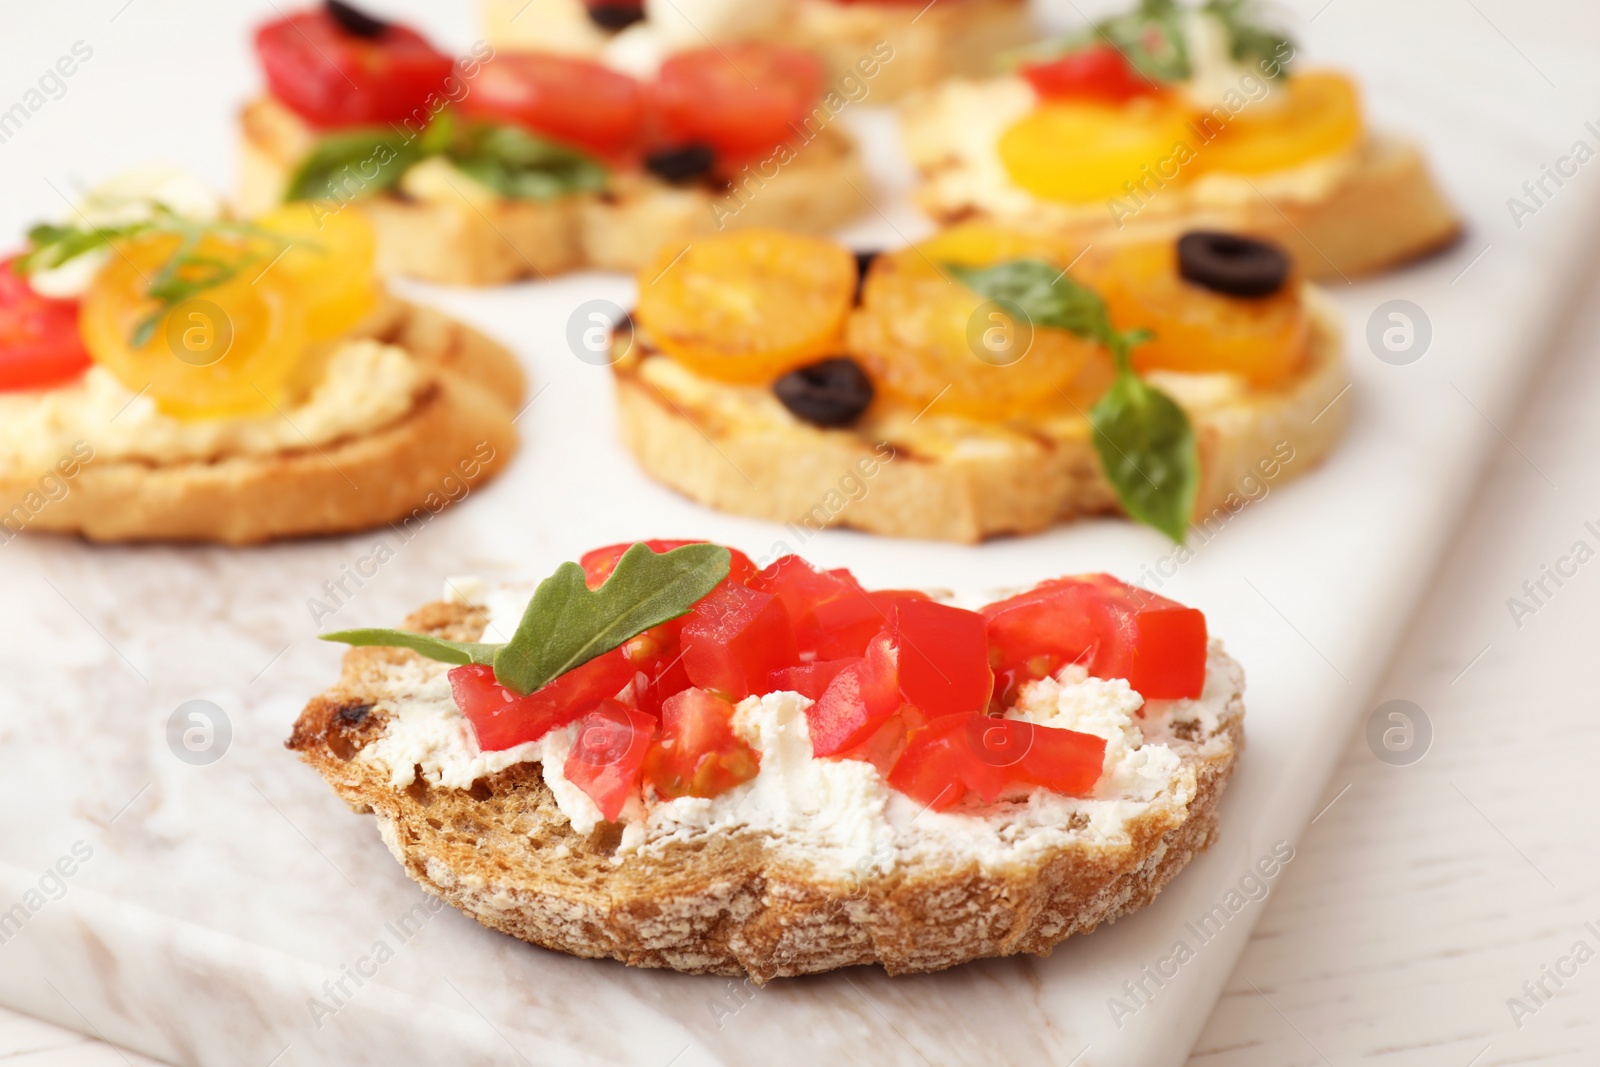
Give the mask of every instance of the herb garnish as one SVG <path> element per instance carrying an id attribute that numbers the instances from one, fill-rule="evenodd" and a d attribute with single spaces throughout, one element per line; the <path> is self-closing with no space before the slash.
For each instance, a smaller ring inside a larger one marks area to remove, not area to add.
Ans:
<path id="1" fill-rule="evenodd" d="M 402 647 L 439 661 L 455 664 L 493 664 L 498 683 L 517 694 L 531 693 L 568 671 L 614 649 L 653 626 L 684 615 L 729 574 L 730 550 L 714 544 L 691 544 L 658 555 L 644 544 L 635 544 L 625 552 L 604 584 L 590 591 L 581 565 L 567 561 L 539 585 L 510 641 L 504 644 L 453 642 L 400 630 L 368 629 L 322 634 L 324 640 L 358 646 Z"/>
<path id="2" fill-rule="evenodd" d="M 394 187 L 406 171 L 426 159 L 441 155 L 483 185 L 508 198 L 539 200 L 605 188 L 609 179 L 605 167 L 588 155 L 517 126 L 477 122 L 459 126 L 448 110 L 440 112 L 419 137 L 383 127 L 353 129 L 322 138 L 297 168 L 286 189 L 284 200 L 352 200 L 376 194 Z"/>
<path id="3" fill-rule="evenodd" d="M 130 345 L 136 349 L 147 343 L 164 316 L 177 305 L 205 291 L 223 285 L 251 265 L 271 259 L 292 243 L 282 236 L 243 222 L 186 219 L 158 201 L 149 201 L 150 218 L 114 226 L 66 226 L 40 223 L 29 230 L 30 251 L 17 262 L 22 274 L 55 268 L 79 257 L 108 247 L 115 242 L 146 235 L 172 235 L 179 239 L 174 251 L 151 275 L 145 294 L 157 302 L 157 308 L 138 322 L 130 336 Z M 207 237 L 217 237 L 236 246 L 237 254 L 219 256 L 201 246 Z"/>
<path id="4" fill-rule="evenodd" d="M 1115 362 L 1117 377 L 1088 414 L 1104 472 L 1129 516 L 1168 535 L 1174 542 L 1182 543 L 1193 509 L 1199 485 L 1199 462 L 1195 436 L 1186 413 L 1169 396 L 1139 378 L 1131 366 L 1130 350 L 1152 336 L 1147 330 L 1116 331 L 1100 297 L 1055 266 L 1040 259 L 1016 259 L 981 269 L 949 264 L 945 267 L 961 282 L 988 299 L 1004 304 L 1036 326 L 1059 328 L 1107 346 Z"/>

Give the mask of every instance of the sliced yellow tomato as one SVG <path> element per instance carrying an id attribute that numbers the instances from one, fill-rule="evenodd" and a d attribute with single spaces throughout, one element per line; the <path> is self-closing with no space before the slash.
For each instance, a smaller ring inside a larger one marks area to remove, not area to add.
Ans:
<path id="1" fill-rule="evenodd" d="M 305 307 L 307 335 L 311 341 L 329 340 L 344 334 L 372 312 L 380 298 L 381 288 L 374 272 L 375 238 L 371 225 L 355 210 L 329 211 L 320 203 L 301 201 L 286 204 L 253 221 L 257 227 L 290 241 L 288 249 L 265 271 L 289 279 Z"/>
<path id="2" fill-rule="evenodd" d="M 950 227 L 917 244 L 878 255 L 865 283 L 864 300 L 870 300 L 876 276 L 892 267 L 897 272 L 944 275 L 946 263 L 970 267 L 984 267 L 1019 258 L 1036 258 L 1065 265 L 1075 259 L 1082 248 L 1042 231 L 1025 231 L 985 221 L 971 221 Z"/>
<path id="3" fill-rule="evenodd" d="M 777 231 L 745 230 L 698 238 L 686 249 L 667 246 L 639 276 L 638 322 L 656 346 L 679 363 L 696 372 L 721 381 L 748 384 L 767 383 L 790 370 L 839 352 L 844 321 L 853 304 L 858 275 L 855 257 L 847 248 L 828 240 Z"/>
<path id="4" fill-rule="evenodd" d="M 1284 87 L 1285 101 L 1248 105 L 1238 112 L 1211 142 L 1201 146 L 1195 165 L 1196 170 L 1250 174 L 1282 170 L 1343 151 L 1356 143 L 1362 135 L 1363 125 L 1357 89 L 1349 79 L 1327 71 L 1293 75 Z"/>
<path id="5" fill-rule="evenodd" d="M 1234 298 L 1196 286 L 1179 276 L 1175 242 L 1165 241 L 1125 245 L 1101 254 L 1092 254 L 1074 271 L 1101 293 L 1114 326 L 1120 330 L 1143 328 L 1154 332 L 1154 338 L 1133 349 L 1133 363 L 1137 371 L 1166 370 L 1195 373 L 1225 372 L 1240 375 L 1256 387 L 1271 388 L 1296 374 L 1306 361 L 1310 321 L 1294 278 L 1278 293 L 1264 298 Z"/>
<path id="6" fill-rule="evenodd" d="M 874 268 L 872 284 L 846 327 L 846 349 L 859 360 L 883 395 L 920 409 L 936 402 L 935 412 L 995 420 L 1034 415 L 1047 410 L 1068 408 L 1082 377 L 1104 350 L 1063 330 L 1029 327 L 967 287 L 922 269 L 899 270 L 893 261 Z"/>
<path id="7" fill-rule="evenodd" d="M 296 288 L 287 277 L 257 274 L 265 264 L 254 242 L 213 235 L 202 238 L 185 265 L 174 274 L 179 281 L 198 282 L 232 269 L 233 276 L 167 308 L 147 294 L 152 282 L 161 280 L 181 242 L 179 236 L 159 233 L 121 244 L 86 292 L 80 312 L 80 328 L 90 355 L 131 391 L 149 394 L 163 411 L 185 418 L 218 417 L 271 411 L 306 347 L 306 324 Z"/>
<path id="8" fill-rule="evenodd" d="M 1138 187 L 1152 178 L 1163 185 L 1186 178 L 1186 161 L 1194 157 L 1188 110 L 1172 97 L 1163 95 L 1137 99 L 1121 105 L 1079 101 L 1051 101 L 1041 105 L 1002 134 L 998 148 L 1004 166 L 1017 186 L 1043 199 L 1073 203 L 1086 203 L 1129 195 L 1128 182 Z"/>

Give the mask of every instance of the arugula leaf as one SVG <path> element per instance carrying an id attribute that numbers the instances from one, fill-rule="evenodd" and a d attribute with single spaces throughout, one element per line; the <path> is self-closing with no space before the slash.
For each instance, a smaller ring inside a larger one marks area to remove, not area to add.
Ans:
<path id="1" fill-rule="evenodd" d="M 1280 32 L 1258 23 L 1255 0 L 1207 0 L 1201 10 L 1213 16 L 1227 28 L 1231 40 L 1230 53 L 1232 60 L 1247 66 L 1253 66 L 1269 79 L 1284 75 L 1294 52 L 1294 41 Z"/>
<path id="2" fill-rule="evenodd" d="M 1183 11 L 1174 0 L 1143 0 L 1135 11 L 1105 20 L 1095 25 L 1081 40 L 1083 45 L 1105 40 L 1117 48 L 1137 71 L 1156 81 L 1182 81 L 1192 76 L 1192 64 L 1185 32 Z"/>
<path id="3" fill-rule="evenodd" d="M 457 642 L 403 630 L 373 628 L 348 630 L 320 635 L 318 639 L 360 647 L 396 647 L 409 649 L 433 660 L 459 665 L 473 664 L 492 665 L 495 654 L 503 645 L 491 643 Z"/>
<path id="4" fill-rule="evenodd" d="M 589 156 L 515 126 L 479 124 L 469 128 L 446 149 L 446 154 L 460 170 L 501 195 L 521 199 L 552 199 L 566 194 L 603 190 L 609 181 L 606 169 Z"/>
<path id="5" fill-rule="evenodd" d="M 685 614 L 728 575 L 731 557 L 726 547 L 708 544 L 689 545 L 658 555 L 645 545 L 636 543 L 624 553 L 607 581 L 595 591 L 587 588 L 583 567 L 567 562 L 538 587 L 511 641 L 493 659 L 499 684 L 520 694 L 532 692 L 562 674 L 620 646 L 646 629 Z"/>
<path id="6" fill-rule="evenodd" d="M 1080 337 L 1102 341 L 1112 332 L 1104 304 L 1097 294 L 1069 277 L 1064 270 L 1043 260 L 1024 258 L 1004 262 L 985 268 L 973 268 L 947 263 L 945 267 L 956 279 L 984 297 L 1017 308 L 1033 325 L 1065 329 Z"/>
<path id="7" fill-rule="evenodd" d="M 1038 327 L 1058 328 L 1107 346 L 1115 362 L 1118 377 L 1089 413 L 1095 445 L 1107 478 L 1129 516 L 1183 542 L 1200 483 L 1198 452 L 1193 430 L 1185 412 L 1169 396 L 1140 379 L 1131 367 L 1130 350 L 1153 336 L 1148 330 L 1117 331 L 1111 324 L 1105 304 L 1098 294 L 1070 278 L 1065 271 L 1043 260 L 1023 258 L 980 269 L 944 264 L 957 279 L 984 297 L 1006 305 Z"/>
<path id="8" fill-rule="evenodd" d="M 1187 415 L 1168 395 L 1129 372 L 1122 372 L 1089 413 L 1096 447 L 1105 473 L 1129 516 L 1162 532 L 1179 544 L 1183 542 L 1193 511 L 1200 475 L 1195 437 Z"/>
<path id="9" fill-rule="evenodd" d="M 284 202 L 300 200 L 345 200 L 369 196 L 393 187 L 407 170 L 429 154 L 422 138 L 407 138 L 388 127 L 363 127 L 321 137 L 293 173 L 284 194 Z"/>
<path id="10" fill-rule="evenodd" d="M 81 255 L 109 246 L 112 241 L 136 235 L 154 227 L 156 223 L 151 220 L 121 226 L 81 228 L 43 223 L 34 226 L 26 233 L 31 250 L 18 261 L 17 268 L 24 276 L 39 270 L 55 268 Z"/>

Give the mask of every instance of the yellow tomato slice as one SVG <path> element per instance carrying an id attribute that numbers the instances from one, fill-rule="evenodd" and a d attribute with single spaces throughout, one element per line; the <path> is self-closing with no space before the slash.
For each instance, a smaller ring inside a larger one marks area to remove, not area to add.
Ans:
<path id="1" fill-rule="evenodd" d="M 883 395 L 919 409 L 936 403 L 935 412 L 999 421 L 1067 407 L 1096 361 L 1106 358 L 1102 349 L 1063 330 L 1028 326 L 965 286 L 923 269 L 900 270 L 894 261 L 874 266 L 873 279 L 861 307 L 850 316 L 846 337 L 848 351 L 859 360 Z"/>
<path id="2" fill-rule="evenodd" d="M 1185 162 L 1193 157 L 1187 110 L 1170 97 L 1156 95 L 1118 106 L 1080 101 L 1045 102 L 1002 134 L 998 148 L 1004 166 L 1017 186 L 1045 200 L 1084 203 L 1129 195 L 1128 183 L 1169 183 L 1186 178 Z"/>
<path id="3" fill-rule="evenodd" d="M 1213 141 L 1201 147 L 1195 165 L 1197 170 L 1250 174 L 1282 170 L 1343 151 L 1358 142 L 1364 131 L 1357 89 L 1349 79 L 1334 73 L 1313 72 L 1291 76 L 1287 83 L 1285 101 L 1247 105 L 1230 120 Z"/>
<path id="4" fill-rule="evenodd" d="M 1100 255 L 1088 256 L 1077 272 L 1101 293 L 1114 326 L 1120 330 L 1147 328 L 1156 336 L 1132 350 L 1137 371 L 1166 370 L 1195 373 L 1225 372 L 1239 375 L 1257 387 L 1270 388 L 1294 376 L 1304 366 L 1309 338 L 1309 321 L 1295 278 L 1271 297 L 1246 299 L 1219 294 L 1190 283 L 1178 274 L 1175 242 L 1129 244 Z"/>
<path id="5" fill-rule="evenodd" d="M 161 303 L 147 294 L 152 279 L 158 279 L 181 243 L 176 235 L 162 234 L 137 238 L 120 245 L 88 289 L 80 311 L 80 327 L 88 352 L 128 389 L 151 396 L 163 411 L 185 418 L 209 418 L 271 411 L 306 347 L 305 315 L 289 282 L 258 273 L 265 264 L 254 243 L 208 234 L 193 251 L 197 262 L 177 273 L 181 280 L 194 281 L 219 268 L 236 268 L 232 278 L 201 290 L 163 312 Z M 152 316 L 157 316 L 146 340 L 136 345 L 133 341 Z"/>
<path id="6" fill-rule="evenodd" d="M 292 244 L 265 272 L 285 277 L 292 285 L 305 308 L 307 336 L 312 341 L 330 340 L 344 334 L 373 311 L 382 291 L 374 273 L 375 237 L 370 224 L 355 210 L 328 211 L 324 205 L 307 201 L 288 203 L 255 220 L 257 227 L 287 239 Z"/>
<path id="7" fill-rule="evenodd" d="M 797 367 L 839 353 L 843 323 L 853 304 L 858 274 L 855 258 L 849 250 L 831 241 L 776 231 L 744 230 L 696 239 L 688 248 L 666 247 L 639 276 L 638 321 L 654 343 L 665 353 L 693 371 L 721 381 L 746 384 L 766 383 Z"/>

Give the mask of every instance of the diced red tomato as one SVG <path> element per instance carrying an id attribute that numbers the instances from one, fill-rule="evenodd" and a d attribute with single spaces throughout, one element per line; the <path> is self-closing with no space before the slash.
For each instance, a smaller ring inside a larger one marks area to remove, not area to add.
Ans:
<path id="1" fill-rule="evenodd" d="M 962 801 L 970 793 L 986 803 L 1039 786 L 1070 795 L 1087 795 L 1101 778 L 1105 741 L 1092 735 L 979 714 L 936 719 L 925 728 L 914 732 L 889 775 L 889 784 L 934 810 L 944 810 Z"/>
<path id="2" fill-rule="evenodd" d="M 818 700 L 806 709 L 813 751 L 816 756 L 837 755 L 862 744 L 900 707 L 901 701 L 893 639 L 888 633 L 882 633 L 870 642 L 863 658 L 850 663 L 837 673 Z"/>
<path id="3" fill-rule="evenodd" d="M 1095 677 L 1123 678 L 1147 699 L 1198 698 L 1204 685 L 1207 638 L 1204 614 L 1148 591 L 1128 585 L 1104 574 L 1047 581 L 1030 591 L 985 607 L 992 665 L 1013 681 L 1048 676 L 1071 662 L 1083 663 Z"/>
<path id="4" fill-rule="evenodd" d="M 564 775 L 594 801 L 607 821 L 616 821 L 628 799 L 637 794 L 641 770 L 657 725 L 656 718 L 607 698 L 580 719 L 575 742 L 564 764 Z"/>
<path id="5" fill-rule="evenodd" d="M 578 561 L 585 571 L 586 583 L 590 589 L 598 588 L 610 575 L 623 554 L 636 543 L 644 543 L 653 553 L 662 554 L 688 545 L 708 543 L 703 541 L 684 540 L 652 539 L 641 542 L 628 542 L 611 545 L 585 553 Z M 756 569 L 748 556 L 739 550 L 730 548 L 730 564 L 729 579 L 743 584 L 755 577 Z"/>
<path id="6" fill-rule="evenodd" d="M 614 157 L 634 147 L 641 136 L 646 115 L 646 96 L 643 87 L 634 79 L 591 60 L 551 53 L 502 53 L 483 66 L 460 107 L 471 118 L 517 124 L 535 132 L 606 157 Z"/>
<path id="7" fill-rule="evenodd" d="M 928 600 L 906 600 L 896 604 L 893 633 L 898 650 L 898 687 L 903 698 L 932 718 L 987 710 L 995 679 L 989 663 L 986 620 L 981 614 Z"/>
<path id="8" fill-rule="evenodd" d="M 498 751 L 541 739 L 550 730 L 574 722 L 601 700 L 614 697 L 633 681 L 636 671 L 618 648 L 561 675 L 535 692 L 521 697 L 499 684 L 490 665 L 463 665 L 448 672 L 456 704 L 472 724 L 481 750 Z"/>
<path id="9" fill-rule="evenodd" d="M 343 28 L 321 7 L 297 12 L 262 26 L 255 35 L 255 48 L 271 94 L 315 127 L 334 128 L 401 121 L 413 116 L 428 117 L 428 96 L 443 93 L 454 63 L 451 57 L 435 49 L 419 32 L 393 23 L 375 37 L 356 36 Z"/>
<path id="10" fill-rule="evenodd" d="M 732 728 L 733 704 L 703 689 L 691 688 L 670 697 L 664 705 L 660 736 L 650 747 L 643 764 L 643 774 L 661 796 L 671 799 L 682 796 L 712 797 L 756 776 L 759 770 L 760 754 L 736 736 Z"/>
<path id="11" fill-rule="evenodd" d="M 912 705 L 904 704 L 887 718 L 867 737 L 855 746 L 837 753 L 837 758 L 854 759 L 873 764 L 886 779 L 899 758 L 904 751 L 911 736 L 926 726 L 929 721 L 925 715 Z"/>
<path id="12" fill-rule="evenodd" d="M 862 661 L 860 657 L 820 661 L 773 671 L 768 679 L 768 690 L 775 692 L 782 691 L 795 691 L 814 701 L 820 699 L 830 683 L 844 669 Z"/>
<path id="13" fill-rule="evenodd" d="M 32 389 L 59 384 L 78 377 L 87 369 L 91 361 L 78 329 L 78 301 L 47 298 L 33 291 L 27 280 L 15 270 L 16 256 L 0 261 L 0 391 Z"/>
<path id="14" fill-rule="evenodd" d="M 1047 61 L 1022 66 L 1018 72 L 1045 98 L 1077 98 L 1113 103 L 1121 103 L 1138 96 L 1159 92 L 1159 87 L 1132 67 L 1120 51 L 1108 43 L 1102 43 Z"/>
<path id="15" fill-rule="evenodd" d="M 680 636 L 683 620 L 679 618 L 659 625 L 631 639 L 622 646 L 623 654 L 637 671 L 632 695 L 636 706 L 647 713 L 659 717 L 662 703 L 666 698 L 689 687 L 691 683 L 684 668 Z"/>
<path id="16" fill-rule="evenodd" d="M 814 656 L 822 661 L 862 656 L 870 639 L 892 622 L 895 603 L 908 599 L 929 600 L 926 594 L 914 591 L 864 591 L 848 570 L 818 571 L 798 556 L 788 555 L 776 560 L 750 581 L 752 587 L 779 597 L 794 623 L 797 647 L 802 656 Z"/>
<path id="17" fill-rule="evenodd" d="M 682 51 L 668 58 L 660 69 L 654 96 L 666 136 L 677 143 L 706 143 L 724 157 L 724 162 L 755 158 L 800 135 L 804 121 L 821 95 L 825 77 L 821 62 L 810 52 L 777 43 L 745 42 Z"/>
<path id="18" fill-rule="evenodd" d="M 682 636 L 684 666 L 692 682 L 701 688 L 714 690 L 735 701 L 762 690 L 773 671 L 799 664 L 792 624 L 782 604 L 773 596 L 734 582 L 724 582 L 696 604 L 683 621 Z"/>

